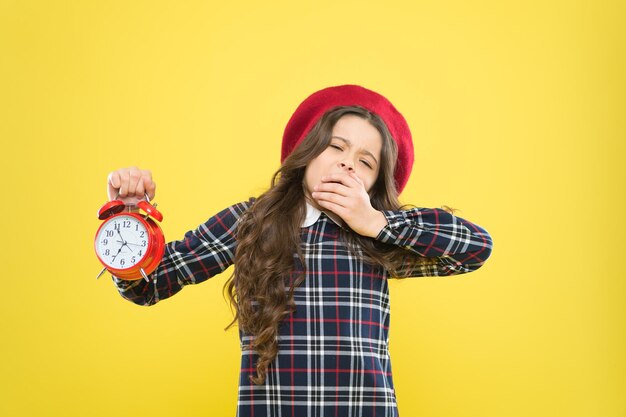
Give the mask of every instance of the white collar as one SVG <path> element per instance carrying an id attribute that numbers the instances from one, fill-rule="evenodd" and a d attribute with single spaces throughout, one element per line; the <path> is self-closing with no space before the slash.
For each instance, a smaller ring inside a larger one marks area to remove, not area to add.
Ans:
<path id="1" fill-rule="evenodd" d="M 306 202 L 306 215 L 304 220 L 301 226 L 303 228 L 309 227 L 315 223 L 319 218 L 322 212 L 316 208 L 307 201 Z M 335 214 L 331 212 L 324 211 L 325 214 L 336 224 L 341 227 L 343 226 L 343 222 L 340 217 Z"/>

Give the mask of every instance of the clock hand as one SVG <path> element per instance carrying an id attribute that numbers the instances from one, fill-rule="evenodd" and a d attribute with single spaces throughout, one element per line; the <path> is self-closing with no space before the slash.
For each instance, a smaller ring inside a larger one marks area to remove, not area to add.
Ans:
<path id="1" fill-rule="evenodd" d="M 121 251 L 122 247 L 123 249 L 123 244 L 119 249 L 117 253 L 113 256 L 112 261 L 113 262 L 114 262 L 116 257 L 118 256 Z"/>
<path id="2" fill-rule="evenodd" d="M 120 237 L 120 239 L 122 239 L 124 245 L 126 245 L 126 242 L 123 238 L 121 234 L 120 230 L 117 230 L 118 233 Z"/>
<path id="3" fill-rule="evenodd" d="M 120 237 L 121 240 L 122 238 L 122 242 L 120 243 L 123 243 L 122 247 L 126 246 L 127 247 L 128 247 L 131 252 L 133 252 L 131 248 L 128 246 L 128 242 L 126 242 L 121 234 L 120 230 L 117 230 L 118 233 Z M 121 251 L 121 248 L 120 249 Z"/>
<path id="4" fill-rule="evenodd" d="M 124 243 L 126 245 L 143 246 L 141 245 L 128 242 L 122 242 L 118 240 L 118 241 L 115 242 Z"/>
<path id="5" fill-rule="evenodd" d="M 125 242 L 123 242 L 118 240 L 115 242 L 122 243 L 122 247 L 127 246 L 130 251 L 133 252 L 129 245 L 132 245 L 139 246 L 141 245 Z"/>

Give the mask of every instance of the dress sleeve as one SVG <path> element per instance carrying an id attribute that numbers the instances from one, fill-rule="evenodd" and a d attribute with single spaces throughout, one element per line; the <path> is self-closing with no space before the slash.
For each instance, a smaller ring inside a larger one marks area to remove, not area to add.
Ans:
<path id="1" fill-rule="evenodd" d="M 253 201 L 251 200 L 233 205 L 221 211 L 193 230 L 187 232 L 182 240 L 173 241 L 166 244 L 165 252 L 161 262 L 155 271 L 148 276 L 149 282 L 143 279 L 135 280 L 124 280 L 112 275 L 113 281 L 122 297 L 136 304 L 147 306 L 152 305 L 179 292 L 185 285 L 198 284 L 225 270 L 233 264 L 236 246 L 236 233 L 237 223 L 242 214 L 249 208 Z"/>
<path id="2" fill-rule="evenodd" d="M 379 233 L 375 240 L 388 244 L 400 246 L 407 250 L 407 255 L 404 259 L 401 266 L 392 276 L 399 277 L 447 276 L 471 272 L 476 270 L 482 266 L 490 256 L 493 244 L 490 234 L 483 228 L 469 221 L 454 215 L 442 209 L 432 208 L 413 208 L 409 210 L 393 211 L 383 211 L 388 223 Z M 433 263 L 418 262 L 419 258 L 433 258 Z"/>

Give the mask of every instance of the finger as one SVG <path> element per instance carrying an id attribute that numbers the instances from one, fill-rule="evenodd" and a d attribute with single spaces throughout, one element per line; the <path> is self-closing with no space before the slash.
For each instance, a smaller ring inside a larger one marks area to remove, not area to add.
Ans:
<path id="1" fill-rule="evenodd" d="M 108 175 L 107 184 L 107 192 L 109 200 L 112 200 L 116 198 L 118 194 L 120 186 L 121 186 L 120 182 L 120 176 L 118 171 L 113 171 Z"/>
<path id="2" fill-rule="evenodd" d="M 127 169 L 120 169 L 119 171 L 120 183 L 119 193 L 119 197 L 125 197 L 128 195 L 129 185 L 129 170 Z"/>
<path id="3" fill-rule="evenodd" d="M 152 175 L 151 171 L 147 170 L 143 170 L 144 183 L 144 187 L 145 191 L 148 195 L 148 197 L 150 201 L 155 197 L 155 193 L 156 185 L 152 179 Z"/>
<path id="4" fill-rule="evenodd" d="M 152 180 L 146 188 L 146 190 L 148 194 L 149 200 L 151 201 L 154 199 L 156 191 L 156 185 Z"/>
<path id="5" fill-rule="evenodd" d="M 332 174 L 321 177 L 322 182 L 337 182 L 343 184 L 348 187 L 352 187 L 358 184 L 349 174 L 345 173 L 338 174 Z"/>
<path id="6" fill-rule="evenodd" d="M 338 204 L 329 201 L 322 200 L 317 203 L 323 208 L 331 211 L 336 214 L 340 217 L 345 221 L 345 217 L 347 213 L 346 209 L 342 206 Z"/>
<path id="7" fill-rule="evenodd" d="M 329 192 L 313 192 L 312 197 L 318 202 L 329 202 L 337 205 L 342 207 L 346 207 L 349 199 L 345 197 L 335 193 Z"/>
<path id="8" fill-rule="evenodd" d="M 139 179 L 137 185 L 136 192 L 136 196 L 144 199 L 147 193 L 149 201 L 154 197 L 154 185 L 151 176 L 151 172 L 147 170 L 139 170 Z M 151 191 L 151 193 L 148 193 L 149 188 Z"/>
<path id="9" fill-rule="evenodd" d="M 139 177 L 135 191 L 135 196 L 138 197 L 145 198 L 145 192 L 144 181 L 143 177 Z"/>
<path id="10" fill-rule="evenodd" d="M 350 172 L 349 174 L 351 178 L 352 178 L 360 185 L 364 187 L 366 187 L 365 186 L 362 180 L 357 176 L 355 172 Z"/>
<path id="11" fill-rule="evenodd" d="M 128 196 L 135 196 L 139 198 L 143 198 L 143 193 L 139 191 L 143 191 L 143 184 L 140 185 L 141 179 L 141 172 L 136 168 L 134 167 L 130 169 L 129 175 Z"/>
<path id="12" fill-rule="evenodd" d="M 350 192 L 350 188 L 341 183 L 331 182 L 322 182 L 314 187 L 314 191 L 319 192 L 330 192 L 338 194 L 344 196 L 348 196 Z"/>

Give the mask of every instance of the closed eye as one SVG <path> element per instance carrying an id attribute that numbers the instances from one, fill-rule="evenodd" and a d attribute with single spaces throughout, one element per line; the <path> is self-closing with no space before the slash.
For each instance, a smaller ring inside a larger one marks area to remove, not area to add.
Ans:
<path id="1" fill-rule="evenodd" d="M 342 151 L 344 149 L 340 147 L 340 146 L 333 144 L 328 145 L 331 147 Z"/>
<path id="2" fill-rule="evenodd" d="M 361 162 L 369 168 L 372 169 L 372 165 L 367 161 L 365 160 L 361 160 Z"/>

